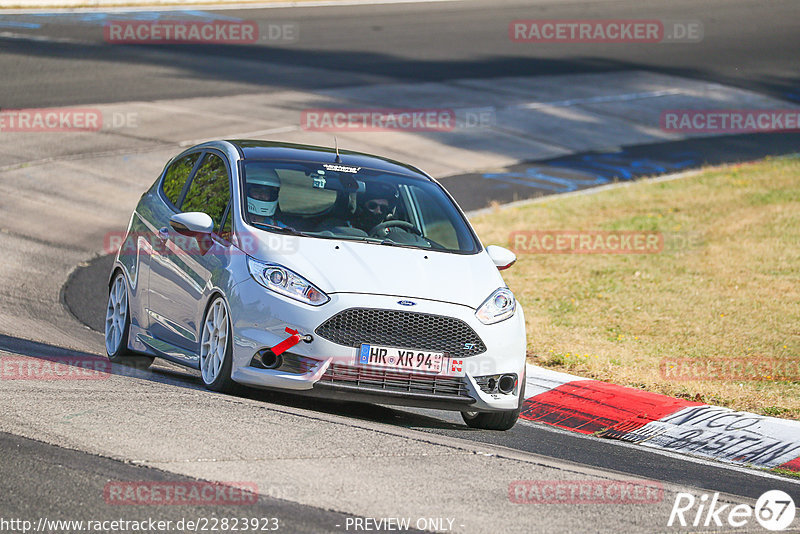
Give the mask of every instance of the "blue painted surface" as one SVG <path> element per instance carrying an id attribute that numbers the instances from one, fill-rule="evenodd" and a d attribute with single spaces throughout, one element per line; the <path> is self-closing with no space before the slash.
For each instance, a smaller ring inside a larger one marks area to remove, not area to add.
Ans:
<path id="1" fill-rule="evenodd" d="M 11 28 L 37 29 L 41 28 L 41 24 L 22 22 L 18 21 L 4 20 L 0 19 L 0 27 Z"/>
<path id="2" fill-rule="evenodd" d="M 796 102 L 800 102 L 800 92 L 787 92 L 785 93 L 784 94 L 784 98 L 788 100 Z"/>
<path id="3" fill-rule="evenodd" d="M 574 179 L 560 176 L 555 176 L 542 171 L 542 167 L 531 167 L 522 172 L 484 174 L 483 178 L 513 184 L 523 185 L 529 187 L 555 192 L 567 192 L 576 190 L 581 186 L 593 186 L 608 182 L 609 180 L 602 177 L 597 177 L 593 180 Z"/>
<path id="4" fill-rule="evenodd" d="M 597 186 L 616 180 L 628 181 L 641 176 L 649 176 L 678 171 L 701 164 L 700 154 L 692 152 L 678 152 L 671 154 L 669 158 L 658 158 L 638 157 L 625 150 L 616 153 L 588 154 L 551 160 L 536 165 L 532 165 L 524 170 L 504 173 L 488 173 L 481 175 L 485 179 L 500 182 L 498 188 L 508 187 L 508 184 L 519 185 L 557 193 L 571 192 L 581 188 Z M 574 177 L 558 175 L 550 169 L 556 168 L 574 172 Z"/>

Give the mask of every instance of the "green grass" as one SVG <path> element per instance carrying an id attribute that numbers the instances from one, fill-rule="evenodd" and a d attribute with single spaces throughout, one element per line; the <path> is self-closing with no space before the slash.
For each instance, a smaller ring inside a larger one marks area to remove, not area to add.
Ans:
<path id="1" fill-rule="evenodd" d="M 800 157 L 789 157 L 748 164 L 705 169 L 697 175 L 672 181 L 642 182 L 593 194 L 551 198 L 523 206 L 495 210 L 472 220 L 484 243 L 510 247 L 510 232 L 540 230 L 619 231 L 637 230 L 662 233 L 664 250 L 648 254 L 518 254 L 518 263 L 503 274 L 526 311 L 529 358 L 531 363 L 615 383 L 643 387 L 651 391 L 786 418 L 800 418 L 800 378 L 765 375 L 746 380 L 710 380 L 676 381 L 661 374 L 662 359 L 692 358 L 702 363 L 720 359 L 735 362 L 766 361 L 797 362 L 800 358 Z"/>

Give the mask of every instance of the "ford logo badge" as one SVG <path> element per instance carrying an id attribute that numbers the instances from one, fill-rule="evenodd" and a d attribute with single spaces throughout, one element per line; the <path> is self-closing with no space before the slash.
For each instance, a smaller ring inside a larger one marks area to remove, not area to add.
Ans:
<path id="1" fill-rule="evenodd" d="M 401 300 L 397 302 L 397 303 L 404 306 L 415 306 L 416 304 L 417 303 L 407 300 Z"/>

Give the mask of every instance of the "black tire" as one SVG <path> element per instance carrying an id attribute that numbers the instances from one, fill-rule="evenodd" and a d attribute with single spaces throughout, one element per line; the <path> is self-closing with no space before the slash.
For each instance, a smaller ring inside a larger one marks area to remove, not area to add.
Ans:
<path id="1" fill-rule="evenodd" d="M 111 351 L 106 342 L 106 352 L 109 359 L 112 363 L 140 369 L 148 369 L 154 360 L 154 357 L 133 352 L 128 349 L 128 342 L 130 327 L 130 314 L 129 297 L 127 293 L 127 282 L 123 273 L 118 270 L 109 288 L 109 295 L 118 279 L 122 279 L 122 281 L 125 285 L 126 297 L 126 310 L 121 339 L 115 350 Z"/>
<path id="2" fill-rule="evenodd" d="M 201 373 L 201 379 L 205 387 L 212 391 L 223 393 L 232 393 L 238 390 L 238 384 L 231 379 L 232 363 L 232 326 L 230 321 L 230 317 L 227 305 L 222 297 L 217 297 L 212 300 L 207 309 L 203 319 L 203 325 L 205 325 L 209 313 L 213 308 L 217 301 L 221 301 L 226 310 L 227 315 L 228 331 L 226 346 L 221 369 L 219 373 L 213 381 L 209 383 Z M 201 333 L 201 344 L 202 342 L 202 331 Z"/>
<path id="3" fill-rule="evenodd" d="M 520 409 L 498 412 L 462 412 L 462 417 L 467 426 L 478 429 L 505 431 L 511 429 L 516 423 L 520 413 Z"/>

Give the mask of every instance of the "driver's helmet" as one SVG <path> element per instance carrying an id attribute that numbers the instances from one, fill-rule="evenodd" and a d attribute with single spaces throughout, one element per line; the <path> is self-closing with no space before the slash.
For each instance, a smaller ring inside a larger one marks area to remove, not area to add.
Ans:
<path id="1" fill-rule="evenodd" d="M 380 182 L 366 182 L 364 191 L 357 194 L 356 203 L 356 215 L 360 222 L 366 227 L 373 227 L 383 222 L 396 206 L 399 196 L 397 189 L 392 185 Z"/>
<path id="2" fill-rule="evenodd" d="M 248 169 L 246 180 L 246 187 L 247 209 L 250 214 L 262 217 L 272 217 L 276 212 L 278 205 L 278 197 L 281 183 L 277 174 L 273 169 L 267 168 Z"/>

